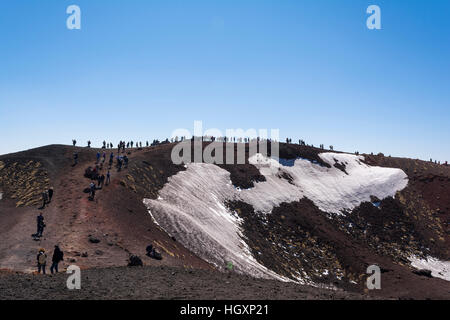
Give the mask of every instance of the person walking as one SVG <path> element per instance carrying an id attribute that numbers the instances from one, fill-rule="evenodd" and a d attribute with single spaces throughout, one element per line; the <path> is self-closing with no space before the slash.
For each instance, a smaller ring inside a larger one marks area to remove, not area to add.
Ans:
<path id="1" fill-rule="evenodd" d="M 53 187 L 50 187 L 48 190 L 48 202 L 50 203 L 52 200 L 53 194 L 54 192 Z"/>
<path id="2" fill-rule="evenodd" d="M 96 186 L 95 185 L 93 182 L 91 182 L 90 187 L 90 199 L 93 201 L 95 197 Z"/>
<path id="3" fill-rule="evenodd" d="M 111 177 L 110 170 L 108 170 L 106 177 L 106 185 L 109 185 L 111 181 L 110 179 Z"/>
<path id="4" fill-rule="evenodd" d="M 45 207 L 48 202 L 49 197 L 48 192 L 49 191 L 44 191 L 42 194 L 42 199 L 43 203 L 41 208 L 44 209 L 42 208 L 46 208 Z"/>
<path id="5" fill-rule="evenodd" d="M 50 268 L 51 274 L 55 273 L 54 272 L 58 273 L 58 265 L 62 260 L 63 262 L 63 253 L 60 249 L 58 245 L 55 245 L 55 247 L 52 259 L 52 264 Z"/>
<path id="6" fill-rule="evenodd" d="M 47 255 L 45 254 L 45 250 L 42 248 L 41 248 L 38 253 L 37 257 L 38 273 L 40 274 L 42 269 L 42 273 L 45 275 L 46 273 L 46 269 L 45 271 L 46 265 Z"/>
<path id="7" fill-rule="evenodd" d="M 45 225 L 44 221 L 44 217 L 41 211 L 40 213 L 37 217 L 37 231 L 36 236 L 38 237 L 42 237 L 44 231 Z"/>

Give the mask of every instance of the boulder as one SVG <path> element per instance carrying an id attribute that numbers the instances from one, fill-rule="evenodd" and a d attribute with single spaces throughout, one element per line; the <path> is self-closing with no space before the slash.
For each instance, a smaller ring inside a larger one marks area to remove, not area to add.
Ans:
<path id="1" fill-rule="evenodd" d="M 143 262 L 142 262 L 141 258 L 135 255 L 131 255 L 128 260 L 128 266 L 130 267 L 139 266 L 143 266 Z"/>
<path id="2" fill-rule="evenodd" d="M 418 270 L 414 270 L 413 273 L 418 275 L 420 276 L 424 276 L 430 278 L 432 278 L 432 271 L 425 269 L 422 269 Z"/>
<path id="3" fill-rule="evenodd" d="M 97 238 L 91 235 L 90 234 L 89 238 L 88 238 L 90 243 L 94 243 L 95 244 L 100 242 L 101 241 Z"/>

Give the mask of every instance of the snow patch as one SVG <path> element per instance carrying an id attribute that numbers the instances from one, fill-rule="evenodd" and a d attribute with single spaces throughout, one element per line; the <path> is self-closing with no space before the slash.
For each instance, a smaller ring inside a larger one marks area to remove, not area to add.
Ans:
<path id="1" fill-rule="evenodd" d="M 249 162 L 254 165 L 265 175 L 266 181 L 256 182 L 254 188 L 242 191 L 241 198 L 246 202 L 254 206 L 256 211 L 270 213 L 273 208 L 284 202 L 294 202 L 306 197 L 312 201 L 323 211 L 331 213 L 341 214 L 345 210 L 352 210 L 363 202 L 370 201 L 371 195 L 381 199 L 391 196 L 395 196 L 396 192 L 405 188 L 408 182 L 407 175 L 400 169 L 376 167 L 369 166 L 363 163 L 364 157 L 347 154 L 323 153 L 319 155 L 323 161 L 331 165 L 331 168 L 315 164 L 308 160 L 298 159 L 292 165 L 286 166 L 281 165 L 279 169 L 280 173 L 285 172 L 291 177 L 293 181 L 288 181 L 280 174 L 267 173 L 267 170 L 261 170 L 271 165 L 274 160 L 258 154 L 250 158 Z M 345 165 L 346 173 L 334 166 L 335 162 Z"/>
<path id="2" fill-rule="evenodd" d="M 415 268 L 420 270 L 423 269 L 429 270 L 432 272 L 432 276 L 443 279 L 450 282 L 450 261 L 441 261 L 438 259 L 431 257 L 427 257 L 425 260 L 415 256 L 413 256 L 408 259 L 411 261 L 411 265 Z"/>
<path id="3" fill-rule="evenodd" d="M 242 234 L 240 228 L 240 219 L 224 206 L 225 201 L 234 198 L 236 191 L 230 180 L 229 172 L 214 165 L 198 163 L 189 165 L 186 171 L 179 172 L 177 175 L 170 177 L 168 182 L 160 192 L 157 200 L 144 199 L 144 203 L 152 216 L 162 228 L 172 235 L 186 247 L 205 260 L 215 265 L 221 269 L 225 268 L 228 262 L 232 262 L 235 271 L 259 277 L 289 281 L 287 279 L 278 275 L 257 262 L 251 253 L 247 245 L 242 239 Z"/>
<path id="4" fill-rule="evenodd" d="M 254 183 L 254 188 L 242 190 L 234 187 L 231 181 L 229 172 L 213 164 L 195 163 L 189 164 L 186 169 L 169 178 L 167 183 L 160 191 L 157 199 L 143 199 L 153 219 L 168 233 L 173 236 L 201 258 L 223 269 L 231 261 L 235 271 L 258 277 L 290 281 L 257 262 L 242 237 L 240 218 L 225 207 L 224 203 L 228 200 L 241 200 L 253 206 L 255 210 L 264 213 L 270 213 L 273 208 L 284 202 L 290 203 L 306 197 L 311 200 L 323 211 L 341 214 L 343 210 L 351 210 L 364 201 L 370 201 L 370 196 L 375 196 L 380 199 L 395 195 L 396 192 L 406 187 L 408 181 L 404 172 L 398 169 L 372 167 L 360 162 L 365 158 L 344 154 L 326 153 L 319 156 L 333 167 L 329 168 L 299 158 L 285 166 L 273 160 L 258 154 L 248 159 L 266 176 L 266 181 Z M 346 173 L 333 166 L 337 161 L 345 166 Z M 292 177 L 292 181 L 283 178 L 282 171 Z M 310 282 L 299 274 L 298 282 Z"/>

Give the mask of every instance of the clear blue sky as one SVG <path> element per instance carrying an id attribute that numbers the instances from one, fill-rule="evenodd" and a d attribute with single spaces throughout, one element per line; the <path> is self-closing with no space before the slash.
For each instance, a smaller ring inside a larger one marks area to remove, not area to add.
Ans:
<path id="1" fill-rule="evenodd" d="M 105 139 L 115 143 L 120 139 L 145 141 L 168 136 L 177 128 L 192 129 L 194 120 L 202 120 L 205 128 L 280 129 L 281 137 L 303 138 L 308 143 L 334 145 L 336 149 L 347 151 L 374 152 L 425 159 L 450 160 L 450 1 L 400 0 L 380 1 L 341 0 L 225 0 L 221 1 L 171 0 L 1 0 L 0 5 L 0 117 L 1 128 L 0 154 L 55 143 L 70 144 L 73 137 L 84 145 L 89 138 L 97 146 Z M 72 4 L 80 5 L 82 12 L 82 29 L 78 31 L 66 29 L 66 7 Z M 372 4 L 380 5 L 382 15 L 382 30 L 371 31 L 366 28 L 366 8 Z"/>

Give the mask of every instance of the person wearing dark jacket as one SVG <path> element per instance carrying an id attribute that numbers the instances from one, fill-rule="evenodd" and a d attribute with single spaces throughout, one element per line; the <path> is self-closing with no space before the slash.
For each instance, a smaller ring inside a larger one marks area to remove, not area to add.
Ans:
<path id="1" fill-rule="evenodd" d="M 44 216 L 43 218 L 42 211 L 37 218 L 37 231 L 36 236 L 41 238 L 44 230 L 45 225 L 44 220 Z"/>
<path id="2" fill-rule="evenodd" d="M 48 191 L 48 202 L 50 203 L 52 200 L 53 195 L 54 191 L 52 187 L 50 187 Z"/>
<path id="3" fill-rule="evenodd" d="M 51 274 L 55 273 L 54 272 L 58 273 L 58 266 L 59 262 L 63 261 L 63 253 L 60 249 L 58 245 L 55 245 L 55 247 L 52 259 L 52 264 L 50 268 Z"/>
<path id="4" fill-rule="evenodd" d="M 42 194 L 42 199 L 43 203 L 41 208 L 43 208 L 41 209 L 45 208 L 46 204 L 48 204 L 49 194 L 48 196 L 48 191 L 44 191 Z"/>

